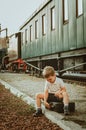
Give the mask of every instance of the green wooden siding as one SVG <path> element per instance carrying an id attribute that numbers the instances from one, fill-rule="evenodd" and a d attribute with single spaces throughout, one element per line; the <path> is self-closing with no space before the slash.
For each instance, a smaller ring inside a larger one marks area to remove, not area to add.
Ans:
<path id="1" fill-rule="evenodd" d="M 64 51 L 68 50 L 69 48 L 69 35 L 68 37 L 69 31 L 69 27 L 67 23 L 63 28 L 63 42 L 64 46 L 63 47 Z"/>
<path id="2" fill-rule="evenodd" d="M 32 42 L 28 41 L 26 45 L 24 42 L 24 45 L 22 47 L 22 58 L 28 58 L 45 55 L 62 52 L 64 51 L 68 51 L 80 48 L 86 47 L 86 5 L 86 0 L 83 0 L 83 15 L 77 18 L 76 17 L 76 0 L 69 0 L 68 3 L 69 7 L 68 9 L 69 15 L 69 19 L 68 23 L 64 24 L 63 23 L 63 4 L 62 0 L 53 0 L 46 6 L 32 19 L 21 31 L 24 31 L 27 27 L 28 31 L 31 24 L 32 26 L 33 34 L 32 32 L 33 38 Z M 56 25 L 55 26 L 55 30 L 52 31 L 51 28 L 51 9 L 54 5 L 55 7 L 55 21 Z M 42 17 L 45 13 L 46 17 L 46 21 L 47 19 L 46 26 L 46 35 L 43 36 L 42 33 Z M 38 20 L 39 28 L 39 34 L 38 39 L 35 39 L 35 21 Z M 30 35 L 28 32 L 28 36 L 30 40 Z"/>
<path id="3" fill-rule="evenodd" d="M 84 45 L 84 38 L 83 35 L 84 37 L 83 32 L 84 32 L 83 29 L 84 31 L 83 24 L 83 16 L 78 19 L 77 20 L 77 48 L 83 47 Z"/>
<path id="4" fill-rule="evenodd" d="M 86 0 L 84 0 L 83 4 L 84 8 L 84 26 L 83 24 L 84 28 L 84 45 L 86 48 Z"/>
<path id="5" fill-rule="evenodd" d="M 76 49 L 76 44 L 77 40 L 76 37 L 77 39 L 76 26 L 76 0 L 73 0 L 69 2 L 69 8 L 70 6 L 69 11 L 69 49 L 71 50 L 72 49 Z"/>

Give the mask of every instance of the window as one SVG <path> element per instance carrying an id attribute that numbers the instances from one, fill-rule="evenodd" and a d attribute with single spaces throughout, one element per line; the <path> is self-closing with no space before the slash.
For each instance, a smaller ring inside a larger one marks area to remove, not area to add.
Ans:
<path id="1" fill-rule="evenodd" d="M 23 45 L 25 42 L 25 32 L 22 33 L 23 41 Z"/>
<path id="2" fill-rule="evenodd" d="M 83 5 L 81 4 L 83 4 L 82 1 L 83 0 L 76 0 L 76 15 L 77 17 L 83 14 Z"/>
<path id="3" fill-rule="evenodd" d="M 38 37 L 38 21 L 39 20 L 35 21 L 35 39 L 39 38 Z"/>
<path id="4" fill-rule="evenodd" d="M 46 15 L 43 15 L 42 18 L 42 34 L 45 35 L 46 33 Z"/>
<path id="5" fill-rule="evenodd" d="M 63 0 L 63 23 L 67 23 L 68 21 L 68 0 Z"/>
<path id="6" fill-rule="evenodd" d="M 30 43 L 32 40 L 32 24 L 30 27 Z"/>
<path id="7" fill-rule="evenodd" d="M 55 7 L 51 8 L 51 30 L 54 30 L 55 28 Z"/>
<path id="8" fill-rule="evenodd" d="M 28 36 L 27 32 L 28 32 L 26 28 L 25 33 L 25 43 L 27 43 L 28 39 L 27 40 Z"/>
<path id="9" fill-rule="evenodd" d="M 21 34 L 21 40 L 23 46 L 23 31 Z"/>

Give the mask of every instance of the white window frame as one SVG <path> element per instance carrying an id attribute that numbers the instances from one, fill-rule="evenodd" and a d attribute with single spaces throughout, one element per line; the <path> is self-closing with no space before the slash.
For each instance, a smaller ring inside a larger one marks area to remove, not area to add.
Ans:
<path id="1" fill-rule="evenodd" d="M 22 44 L 23 46 L 23 31 L 21 34 L 21 38 Z"/>
<path id="2" fill-rule="evenodd" d="M 55 25 L 56 27 L 55 23 L 56 25 L 55 20 L 55 6 L 51 8 L 51 30 L 55 30 Z"/>
<path id="3" fill-rule="evenodd" d="M 68 12 L 68 0 L 63 0 L 63 23 L 67 23 L 69 19 Z"/>
<path id="4" fill-rule="evenodd" d="M 42 35 L 46 35 L 46 15 L 45 13 L 42 17 Z"/>
<path id="5" fill-rule="evenodd" d="M 76 0 L 76 16 L 78 17 L 82 15 L 83 13 L 83 1 L 81 0 Z"/>
<path id="6" fill-rule="evenodd" d="M 28 31 L 29 30 L 25 29 L 25 42 L 27 45 L 28 37 Z"/>
<path id="7" fill-rule="evenodd" d="M 23 37 L 23 46 L 25 42 L 25 31 L 22 33 Z"/>
<path id="8" fill-rule="evenodd" d="M 30 42 L 32 42 L 32 24 L 30 27 Z"/>
<path id="9" fill-rule="evenodd" d="M 36 20 L 35 23 L 35 39 L 38 39 L 39 31 L 38 24 L 38 20 Z"/>

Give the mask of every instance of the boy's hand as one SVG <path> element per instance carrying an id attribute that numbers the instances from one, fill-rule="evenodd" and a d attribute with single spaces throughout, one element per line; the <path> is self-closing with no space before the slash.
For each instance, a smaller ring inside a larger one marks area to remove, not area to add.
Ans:
<path id="1" fill-rule="evenodd" d="M 44 102 L 45 107 L 49 109 L 50 109 L 50 106 L 48 102 Z"/>
<path id="2" fill-rule="evenodd" d="M 59 96 L 60 95 L 67 90 L 65 89 L 67 88 L 63 87 L 61 88 L 56 92 L 55 91 L 55 96 Z"/>
<path id="3" fill-rule="evenodd" d="M 55 96 L 58 96 L 63 93 L 62 92 L 61 90 L 57 90 L 59 91 L 55 92 Z"/>

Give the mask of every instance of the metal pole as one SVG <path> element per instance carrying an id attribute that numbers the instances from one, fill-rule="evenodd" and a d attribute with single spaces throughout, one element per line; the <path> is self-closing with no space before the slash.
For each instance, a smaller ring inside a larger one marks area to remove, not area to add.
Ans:
<path id="1" fill-rule="evenodd" d="M 8 29 L 6 27 L 6 39 L 8 36 Z"/>
<path id="2" fill-rule="evenodd" d="M 5 29 L 2 29 L 2 30 L 0 29 L 0 34 L 2 31 L 6 31 L 6 38 L 8 38 L 8 29 L 6 28 Z M 0 27 L 1 28 L 1 27 Z"/>
<path id="3" fill-rule="evenodd" d="M 63 73 L 67 71 L 81 66 L 86 65 L 86 61 L 85 63 L 82 63 L 75 66 L 70 67 L 66 69 L 59 71 L 59 73 Z"/>
<path id="4" fill-rule="evenodd" d="M 0 38 L 1 36 L 1 23 L 0 25 Z"/>

